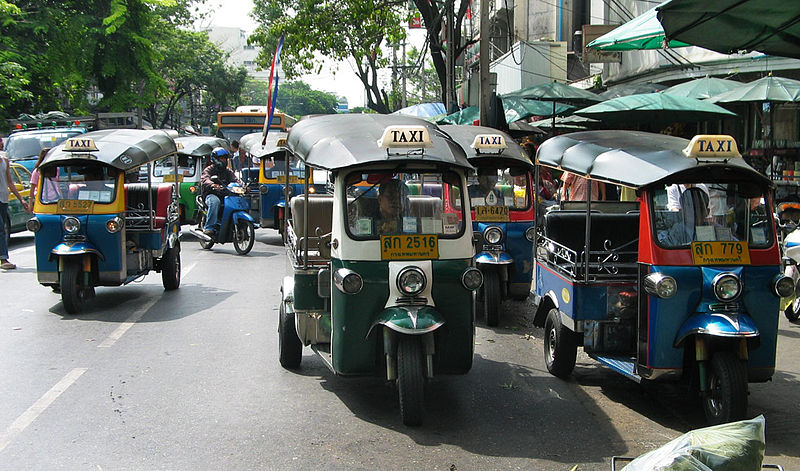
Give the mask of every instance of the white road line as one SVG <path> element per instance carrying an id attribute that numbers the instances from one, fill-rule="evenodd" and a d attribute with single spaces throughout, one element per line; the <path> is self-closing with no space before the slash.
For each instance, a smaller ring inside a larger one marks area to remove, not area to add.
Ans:
<path id="1" fill-rule="evenodd" d="M 12 254 L 19 254 L 34 250 L 36 246 L 29 246 L 27 247 L 23 247 L 23 248 L 8 250 Z"/>
<path id="2" fill-rule="evenodd" d="M 0 452 L 19 434 L 23 431 L 40 415 L 70 386 L 84 373 L 89 369 L 87 368 L 75 368 L 66 375 L 55 385 L 13 422 L 0 436 Z"/>
<path id="3" fill-rule="evenodd" d="M 135 323 L 139 321 L 144 314 L 161 298 L 155 297 L 136 311 L 124 322 L 107 337 L 102 343 L 98 345 L 98 348 L 106 348 L 110 347 L 130 329 Z M 181 278 L 183 279 L 198 263 L 194 262 L 185 269 L 181 269 Z"/>

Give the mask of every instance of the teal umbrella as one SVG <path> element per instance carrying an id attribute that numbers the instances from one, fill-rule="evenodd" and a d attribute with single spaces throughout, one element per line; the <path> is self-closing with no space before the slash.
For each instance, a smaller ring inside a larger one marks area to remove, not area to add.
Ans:
<path id="1" fill-rule="evenodd" d="M 456 124 L 471 125 L 480 118 L 479 107 L 477 106 L 470 106 L 440 118 L 439 120 L 435 121 L 435 124 Z"/>
<path id="2" fill-rule="evenodd" d="M 747 83 L 727 92 L 711 97 L 709 101 L 716 103 L 751 102 L 795 102 L 800 101 L 800 81 L 781 77 L 775 77 L 770 75 L 754 81 Z"/>
<path id="3" fill-rule="evenodd" d="M 665 32 L 657 17 L 656 7 L 653 8 L 590 42 L 586 47 L 604 51 L 623 51 L 653 49 L 663 49 L 665 45 Z M 676 40 L 672 40 L 666 45 L 671 48 L 690 46 L 691 44 Z"/>
<path id="4" fill-rule="evenodd" d="M 507 96 L 513 96 L 527 99 L 552 102 L 552 111 L 553 133 L 555 132 L 555 118 L 557 114 L 557 103 L 576 105 L 584 105 L 604 101 L 601 97 L 591 92 L 554 81 L 529 87 L 507 94 Z"/>
<path id="5" fill-rule="evenodd" d="M 609 88 L 605 91 L 597 95 L 605 100 L 631 95 L 638 94 L 659 92 L 669 87 L 665 85 L 655 83 L 647 82 L 648 83 L 626 84 L 616 85 Z"/>
<path id="6" fill-rule="evenodd" d="M 800 3 L 796 0 L 782 1 L 770 0 L 670 0 L 656 7 L 658 18 L 664 29 L 666 37 L 726 54 L 734 53 L 740 50 L 754 50 L 777 56 L 800 58 Z"/>
<path id="7" fill-rule="evenodd" d="M 691 98 L 669 95 L 661 93 L 647 93 L 616 98 L 576 111 L 577 115 L 600 120 L 606 123 L 627 123 L 646 122 L 653 123 L 694 122 L 738 116 L 736 114 L 721 107 L 708 102 Z"/>
<path id="8" fill-rule="evenodd" d="M 575 107 L 559 103 L 553 108 L 550 103 L 534 100 L 525 99 L 514 96 L 502 96 L 501 99 L 505 113 L 506 122 L 509 123 L 535 116 L 552 116 L 553 114 L 560 115 L 568 114 L 575 110 Z"/>
<path id="9" fill-rule="evenodd" d="M 705 77 L 692 80 L 679 84 L 673 86 L 663 91 L 662 93 L 678 96 L 688 97 L 698 99 L 706 99 L 737 88 L 743 86 L 742 82 L 705 76 Z"/>

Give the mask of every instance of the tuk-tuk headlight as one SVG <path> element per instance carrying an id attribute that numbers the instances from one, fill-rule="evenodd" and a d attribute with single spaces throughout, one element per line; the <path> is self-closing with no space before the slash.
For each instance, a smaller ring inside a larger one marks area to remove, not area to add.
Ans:
<path id="1" fill-rule="evenodd" d="M 677 291 L 677 282 L 673 277 L 657 272 L 645 276 L 644 281 L 644 286 L 645 290 L 648 294 L 662 298 L 668 298 L 674 295 Z"/>
<path id="2" fill-rule="evenodd" d="M 192 185 L 192 186 L 189 187 L 189 191 L 191 194 L 195 194 L 197 191 L 197 186 Z"/>
<path id="3" fill-rule="evenodd" d="M 359 274 L 352 270 L 345 268 L 340 268 L 333 273 L 333 278 L 334 284 L 343 294 L 357 294 L 363 288 L 363 279 Z"/>
<path id="4" fill-rule="evenodd" d="M 269 186 L 265 184 L 263 184 L 259 186 L 259 191 L 261 194 L 265 194 L 269 192 Z"/>
<path id="5" fill-rule="evenodd" d="M 535 228 L 536 227 L 532 226 L 525 230 L 525 236 L 528 241 L 533 242 L 535 238 Z"/>
<path id="6" fill-rule="evenodd" d="M 118 216 L 113 217 L 115 218 L 109 219 L 106 223 L 106 228 L 109 233 L 114 233 L 119 232 L 122 228 L 124 223 L 123 219 Z"/>
<path id="7" fill-rule="evenodd" d="M 28 230 L 35 233 L 39 231 L 41 228 L 41 222 L 35 217 L 33 217 L 26 222 L 26 226 L 27 230 Z"/>
<path id="8" fill-rule="evenodd" d="M 404 267 L 399 273 L 397 279 L 397 286 L 401 293 L 408 296 L 415 296 L 422 292 L 426 285 L 426 277 L 424 273 L 419 267 Z"/>
<path id="9" fill-rule="evenodd" d="M 77 218 L 73 217 L 66 217 L 63 222 L 63 227 L 66 233 L 73 234 L 77 233 L 80 229 L 80 222 Z"/>
<path id="10" fill-rule="evenodd" d="M 742 285 L 738 276 L 732 273 L 720 273 L 714 277 L 712 285 L 715 296 L 721 301 L 731 301 L 737 298 L 741 292 Z"/>
<path id="11" fill-rule="evenodd" d="M 773 285 L 773 292 L 776 296 L 781 297 L 789 297 L 795 293 L 795 287 L 793 279 L 790 277 L 781 274 L 776 276 Z"/>
<path id="12" fill-rule="evenodd" d="M 500 227 L 492 226 L 487 228 L 484 232 L 484 240 L 489 244 L 494 245 L 499 243 L 502 239 L 503 233 Z"/>
<path id="13" fill-rule="evenodd" d="M 462 283 L 465 288 L 472 291 L 477 290 L 482 285 L 483 281 L 483 277 L 481 271 L 474 267 L 471 267 L 466 270 L 462 276 Z"/>

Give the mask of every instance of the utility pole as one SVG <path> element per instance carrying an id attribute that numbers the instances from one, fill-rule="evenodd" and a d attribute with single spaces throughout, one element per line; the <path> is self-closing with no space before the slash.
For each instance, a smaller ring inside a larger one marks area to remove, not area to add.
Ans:
<path id="1" fill-rule="evenodd" d="M 447 43 L 446 54 L 446 72 L 447 77 L 446 84 L 446 107 L 448 113 L 456 112 L 457 107 L 457 102 L 455 99 L 455 73 L 454 66 L 455 58 L 453 53 L 456 46 L 453 41 L 454 35 L 454 0 L 446 0 L 445 9 L 446 7 L 446 39 Z"/>
<path id="2" fill-rule="evenodd" d="M 480 38 L 479 53 L 479 83 L 480 87 L 479 104 L 479 110 L 480 124 L 483 126 L 489 126 L 489 102 L 490 98 L 489 67 L 490 63 L 489 24 L 489 0 L 480 0 L 480 15 L 479 34 Z"/>
<path id="3" fill-rule="evenodd" d="M 401 68 L 402 72 L 401 78 L 402 82 L 402 97 L 401 108 L 407 107 L 407 80 L 406 57 L 406 43 L 405 40 L 402 44 L 402 64 Z"/>

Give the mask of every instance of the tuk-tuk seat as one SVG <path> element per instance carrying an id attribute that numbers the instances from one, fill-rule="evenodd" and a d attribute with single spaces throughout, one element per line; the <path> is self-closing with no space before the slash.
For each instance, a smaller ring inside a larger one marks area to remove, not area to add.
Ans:
<path id="1" fill-rule="evenodd" d="M 148 222 L 146 221 L 148 204 L 148 195 L 147 190 L 149 186 L 145 183 L 127 183 L 124 185 L 126 196 L 126 223 L 131 222 L 127 227 L 147 226 Z M 153 184 L 151 188 L 152 202 L 155 212 L 153 223 L 154 228 L 159 229 L 163 228 L 166 222 L 168 215 L 168 208 L 172 200 L 172 196 L 174 185 L 169 183 Z"/>
<path id="2" fill-rule="evenodd" d="M 331 232 L 333 211 L 333 195 L 314 195 L 308 194 L 308 226 L 311 230 L 307 232 L 304 225 L 305 209 L 305 195 L 294 196 L 290 201 L 290 205 L 292 216 L 290 229 L 296 241 L 296 250 L 301 250 L 305 245 L 305 238 L 308 238 L 309 260 L 320 260 L 329 258 L 329 250 L 322 245 L 330 241 L 325 236 Z"/>
<path id="3" fill-rule="evenodd" d="M 442 208 L 442 199 L 431 196 L 412 195 L 409 196 L 410 210 L 410 214 L 417 217 L 435 218 L 441 220 Z"/>
<path id="4" fill-rule="evenodd" d="M 639 210 L 639 201 L 616 201 L 610 200 L 608 201 L 592 201 L 591 204 L 592 212 L 597 211 L 603 213 L 626 213 Z M 587 205 L 585 201 L 574 201 L 567 200 L 559 202 L 559 205 L 562 210 L 578 210 L 585 211 Z"/>

